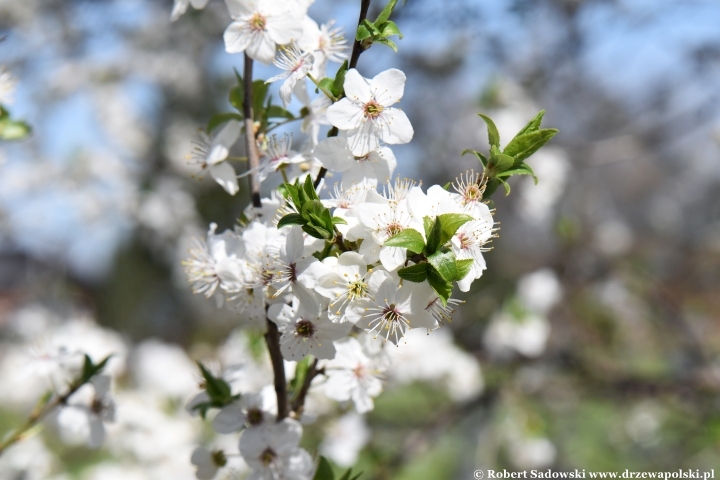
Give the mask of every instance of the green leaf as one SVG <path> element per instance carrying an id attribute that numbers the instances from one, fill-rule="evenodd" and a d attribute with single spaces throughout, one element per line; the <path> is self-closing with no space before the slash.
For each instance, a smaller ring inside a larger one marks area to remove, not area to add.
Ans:
<path id="1" fill-rule="evenodd" d="M 452 291 L 452 283 L 447 281 L 433 268 L 429 266 L 428 271 L 427 280 L 430 285 L 434 290 L 442 301 L 443 305 L 447 305 L 447 301 Z"/>
<path id="2" fill-rule="evenodd" d="M 344 92 L 344 86 L 345 76 L 347 72 L 348 68 L 348 62 L 349 61 L 345 60 L 338 70 L 331 88 L 331 91 L 336 98 L 338 98 L 342 96 Z"/>
<path id="3" fill-rule="evenodd" d="M 215 404 L 224 405 L 232 401 L 232 396 L 230 386 L 225 380 L 213 376 L 204 366 L 201 362 L 197 362 L 205 382 L 205 387 L 206 391 Z"/>
<path id="4" fill-rule="evenodd" d="M 473 259 L 465 259 L 463 260 L 456 260 L 455 264 L 457 271 L 457 281 L 462 280 L 470 271 L 473 264 Z"/>
<path id="5" fill-rule="evenodd" d="M 313 360 L 311 356 L 307 354 L 301 361 L 297 362 L 294 378 L 289 382 L 289 393 L 293 399 L 297 396 L 304 382 L 311 364 Z"/>
<path id="6" fill-rule="evenodd" d="M 541 110 L 516 136 L 523 135 L 523 134 L 535 131 L 539 129 L 543 118 L 546 112 L 545 110 Z"/>
<path id="7" fill-rule="evenodd" d="M 323 456 L 319 456 L 319 463 L 313 480 L 334 480 L 334 474 L 332 468 L 327 460 Z"/>
<path id="8" fill-rule="evenodd" d="M 493 169 L 495 174 L 502 172 L 511 168 L 515 161 L 512 156 L 500 153 L 495 155 L 491 156 L 490 161 L 488 168 Z"/>
<path id="9" fill-rule="evenodd" d="M 431 217 L 427 216 L 426 215 L 423 219 L 424 229 L 426 238 L 428 238 L 430 235 L 434 222 L 434 221 Z"/>
<path id="10" fill-rule="evenodd" d="M 356 37 L 355 37 L 357 41 L 362 41 L 372 36 L 372 34 L 368 28 L 365 25 L 361 24 L 359 24 L 356 33 Z"/>
<path id="11" fill-rule="evenodd" d="M 362 474 L 362 472 L 358 473 L 358 474 L 351 478 L 352 472 L 352 468 L 349 468 L 343 475 L 340 479 L 341 480 L 357 480 Z"/>
<path id="12" fill-rule="evenodd" d="M 377 27 L 381 30 L 381 36 L 384 37 L 394 36 L 397 35 L 401 39 L 403 38 L 403 34 L 400 31 L 398 27 L 395 23 L 391 21 L 387 21 L 382 25 Z"/>
<path id="13" fill-rule="evenodd" d="M 536 185 L 538 183 L 538 179 L 534 172 L 530 166 L 524 163 L 522 163 L 519 167 L 510 169 L 503 172 L 497 175 L 498 178 L 505 178 L 510 177 L 516 175 L 531 175 L 533 178 Z"/>
<path id="14" fill-rule="evenodd" d="M 263 112 L 264 108 L 265 100 L 268 92 L 269 86 L 264 80 L 257 80 L 252 83 L 252 106 L 255 117 L 259 117 L 260 113 Z"/>
<path id="15" fill-rule="evenodd" d="M 505 190 L 505 194 L 506 196 L 510 194 L 511 188 L 509 184 L 504 180 L 500 178 L 498 178 L 499 182 L 501 183 Z"/>
<path id="16" fill-rule="evenodd" d="M 229 101 L 232 106 L 242 113 L 243 111 L 244 87 L 242 84 L 232 87 L 229 93 Z"/>
<path id="17" fill-rule="evenodd" d="M 298 211 L 302 208 L 303 204 L 299 194 L 300 188 L 297 183 L 295 185 L 287 183 L 283 184 L 288 197 L 291 201 L 293 205 Z"/>
<path id="18" fill-rule="evenodd" d="M 303 231 L 304 231 L 315 238 L 327 240 L 333 237 L 332 233 L 319 226 L 308 224 L 302 226 Z"/>
<path id="19" fill-rule="evenodd" d="M 326 92 L 332 95 L 332 90 L 334 82 L 334 79 L 327 77 L 325 77 L 318 82 L 318 88 L 324 92 Z"/>
<path id="20" fill-rule="evenodd" d="M 421 233 L 413 229 L 405 229 L 384 242 L 384 246 L 400 247 L 405 248 L 413 252 L 421 252 L 425 244 Z"/>
<path id="21" fill-rule="evenodd" d="M 208 122 L 207 127 L 207 132 L 209 133 L 216 129 L 219 126 L 231 120 L 243 121 L 243 116 L 236 113 L 228 113 L 219 113 L 212 116 Z"/>
<path id="22" fill-rule="evenodd" d="M 322 212 L 327 209 L 320 200 L 310 200 L 304 204 L 302 208 L 300 213 L 305 219 L 309 221 L 311 220 L 310 215 L 314 215 L 318 220 L 315 224 L 319 224 L 319 226 L 323 226 L 322 217 Z"/>
<path id="23" fill-rule="evenodd" d="M 397 3 L 397 0 L 390 0 L 383 9 L 379 15 L 376 19 L 374 23 L 375 25 L 379 25 L 388 21 Z"/>
<path id="24" fill-rule="evenodd" d="M 377 38 L 373 41 L 376 43 L 379 43 L 387 46 L 391 48 L 396 53 L 398 52 L 398 48 L 396 44 L 393 41 L 386 38 Z"/>
<path id="25" fill-rule="evenodd" d="M 334 216 L 333 218 L 332 216 L 332 224 L 334 225 L 341 224 L 346 225 L 348 224 L 346 220 L 340 217 L 338 217 Z"/>
<path id="26" fill-rule="evenodd" d="M 25 121 L 15 121 L 6 119 L 0 123 L 0 139 L 5 140 L 18 140 L 26 137 L 31 131 L 31 127 Z"/>
<path id="27" fill-rule="evenodd" d="M 282 217 L 278 223 L 277 228 L 279 229 L 289 225 L 304 225 L 308 222 L 303 216 L 297 213 L 291 213 Z"/>
<path id="28" fill-rule="evenodd" d="M 443 245 L 448 242 L 460 227 L 469 221 L 473 220 L 472 215 L 462 214 L 442 214 L 438 216 L 441 224 L 441 230 L 440 245 Z"/>
<path id="29" fill-rule="evenodd" d="M 458 273 L 457 268 L 455 263 L 456 259 L 452 252 L 437 252 L 428 257 L 428 261 L 440 275 L 445 280 L 449 282 L 456 281 Z"/>
<path id="30" fill-rule="evenodd" d="M 419 263 L 411 266 L 399 269 L 398 272 L 399 277 L 412 282 L 419 283 L 425 281 L 427 277 L 427 273 L 428 263 Z"/>
<path id="31" fill-rule="evenodd" d="M 313 181 L 310 175 L 308 175 L 305 180 L 303 185 L 303 189 L 308 199 L 313 200 L 319 200 L 317 193 L 313 184 Z"/>
<path id="32" fill-rule="evenodd" d="M 293 119 L 295 118 L 292 113 L 277 105 L 272 105 L 267 108 L 266 115 L 269 118 L 276 118 Z"/>
<path id="33" fill-rule="evenodd" d="M 442 226 L 440 218 L 436 218 L 433 224 L 429 234 L 427 236 L 427 245 L 425 251 L 426 255 L 430 255 L 437 251 L 442 245 L 441 241 L 442 237 Z"/>
<path id="34" fill-rule="evenodd" d="M 500 143 L 500 136 L 497 128 L 493 121 L 488 117 L 484 114 L 478 113 L 478 114 L 485 122 L 487 126 L 488 130 L 488 140 L 491 146 L 499 147 Z"/>
<path id="35" fill-rule="evenodd" d="M 516 166 L 529 157 L 553 138 L 559 131 L 556 129 L 542 129 L 516 136 L 505 148 L 504 154 L 514 157 L 514 161 Z"/>

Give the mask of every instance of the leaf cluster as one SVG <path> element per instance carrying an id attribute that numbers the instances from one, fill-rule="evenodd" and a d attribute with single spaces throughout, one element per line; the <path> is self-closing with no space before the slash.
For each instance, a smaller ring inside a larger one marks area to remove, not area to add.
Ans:
<path id="1" fill-rule="evenodd" d="M 290 225 L 301 225 L 304 232 L 316 238 L 332 241 L 335 237 L 335 225 L 347 223 L 341 218 L 332 216 L 329 209 L 321 202 L 313 185 L 312 178 L 308 175 L 302 185 L 298 179 L 294 184 L 286 183 L 283 186 L 288 205 L 294 212 L 283 216 L 278 223 L 278 228 Z"/>
<path id="2" fill-rule="evenodd" d="M 205 386 L 205 390 L 209 396 L 210 400 L 193 406 L 193 410 L 198 410 L 204 419 L 209 408 L 221 408 L 229 404 L 238 399 L 241 395 L 232 395 L 230 385 L 224 379 L 214 376 L 201 362 L 197 362 L 204 380 Z"/>
<path id="3" fill-rule="evenodd" d="M 258 132 L 265 132 L 286 121 L 297 119 L 292 113 L 280 106 L 272 103 L 272 96 L 268 96 L 269 90 L 269 85 L 263 80 L 255 80 L 252 84 L 252 95 L 251 104 L 254 121 L 259 124 Z M 229 102 L 239 113 L 232 112 L 218 113 L 212 116 L 209 121 L 207 127 L 207 131 L 211 132 L 219 126 L 233 119 L 240 121 L 244 119 L 243 111 L 244 107 L 244 85 L 242 76 L 235 70 L 237 84 L 230 89 L 229 96 Z"/>
<path id="4" fill-rule="evenodd" d="M 385 246 L 401 247 L 408 249 L 409 255 L 415 264 L 398 270 L 398 275 L 402 278 L 409 281 L 419 283 L 427 281 L 441 299 L 445 305 L 452 291 L 452 282 L 460 280 L 467 275 L 472 265 L 472 260 L 458 260 L 447 244 L 460 227 L 473 219 L 472 215 L 451 213 L 439 215 L 434 219 L 427 216 L 423 218 L 425 237 L 419 232 L 413 229 L 406 229 L 386 241 Z"/>
<path id="5" fill-rule="evenodd" d="M 19 140 L 24 138 L 30 134 L 31 128 L 26 122 L 19 120 L 13 120 L 10 115 L 9 111 L 0 104 L 0 140 Z"/>
<path id="6" fill-rule="evenodd" d="M 397 3 L 397 0 L 390 0 L 373 23 L 365 18 L 358 27 L 356 34 L 356 40 L 362 43 L 364 49 L 369 48 L 373 43 L 377 43 L 385 45 L 391 48 L 397 53 L 398 49 L 396 43 L 388 38 L 392 36 L 398 36 L 401 40 L 403 36 L 398 27 L 394 22 L 389 19 Z"/>
<path id="7" fill-rule="evenodd" d="M 541 122 L 546 111 L 542 110 L 505 146 L 504 150 L 500 151 L 500 134 L 492 119 L 483 114 L 478 114 L 487 125 L 490 150 L 488 157 L 480 152 L 467 149 L 463 151 L 461 155 L 472 153 L 483 165 L 484 173 L 488 180 L 483 196 L 484 200 L 489 198 L 501 184 L 504 188 L 507 196 L 510 192 L 510 185 L 506 182 L 509 177 L 517 175 L 531 175 L 537 185 L 538 180 L 532 169 L 525 161 L 547 143 L 558 133 L 558 129 L 546 128 L 541 128 Z"/>

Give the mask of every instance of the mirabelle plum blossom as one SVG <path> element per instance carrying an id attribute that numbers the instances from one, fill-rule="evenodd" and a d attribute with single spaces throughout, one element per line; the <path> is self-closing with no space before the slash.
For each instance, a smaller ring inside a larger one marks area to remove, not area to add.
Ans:
<path id="1" fill-rule="evenodd" d="M 111 378 L 105 375 L 99 375 L 92 378 L 90 383 L 84 385 L 71 396 L 58 414 L 58 421 L 63 437 L 71 441 L 79 440 L 85 442 L 89 448 L 100 448 L 105 438 L 105 431 L 104 422 L 113 422 L 115 418 L 115 404 L 110 394 Z"/>
<path id="2" fill-rule="evenodd" d="M 319 359 L 330 359 L 334 357 L 336 351 L 333 341 L 339 340 L 347 335 L 352 327 L 352 323 L 333 323 L 328 318 L 328 313 L 324 312 L 320 314 L 307 312 L 302 308 L 277 304 L 269 306 L 268 317 L 276 323 L 281 334 L 280 343 L 280 350 L 285 360 L 296 361 L 302 360 L 306 355 L 310 354 Z"/>
<path id="3" fill-rule="evenodd" d="M 487 268 L 482 253 L 490 249 L 485 246 L 492 236 L 493 232 L 492 215 L 489 222 L 484 219 L 480 220 L 473 220 L 461 225 L 451 239 L 452 249 L 457 259 L 460 260 L 472 259 L 473 261 L 469 273 L 462 279 L 458 281 L 458 286 L 462 292 L 469 292 L 470 286 L 475 279 L 480 278 L 483 272 Z"/>
<path id="4" fill-rule="evenodd" d="M 326 363 L 324 368 L 328 378 L 324 386 L 325 393 L 329 398 L 339 401 L 345 401 L 352 400 L 357 413 L 366 413 L 374 408 L 373 398 L 378 396 L 382 390 L 382 383 L 379 377 L 385 370 L 366 354 L 357 339 L 350 337 L 343 341 L 336 343 L 337 353 L 334 359 Z"/>
<path id="5" fill-rule="evenodd" d="M 347 58 L 346 50 L 347 48 L 347 42 L 342 33 L 341 28 L 334 28 L 334 20 L 320 26 L 312 19 L 307 15 L 303 21 L 303 36 L 298 40 L 298 44 L 303 51 L 315 53 L 315 61 L 311 73 L 314 78 L 319 79 L 325 77 L 326 69 L 328 61 L 341 62 Z"/>
<path id="6" fill-rule="evenodd" d="M 245 52 L 253 59 L 269 65 L 275 56 L 276 45 L 285 45 L 300 38 L 303 32 L 302 24 L 298 17 L 298 10 L 291 7 L 288 2 L 282 2 L 274 0 L 225 0 L 234 22 L 229 25 L 225 31 L 224 38 L 227 53 L 238 53 Z"/>
<path id="7" fill-rule="evenodd" d="M 200 131 L 201 141 L 195 144 L 195 148 L 191 155 L 191 164 L 200 166 L 199 178 L 203 176 L 206 172 L 231 195 L 235 195 L 239 189 L 236 172 L 232 166 L 224 160 L 228 158 L 230 148 L 234 145 L 240 134 L 240 123 L 236 120 L 229 120 L 216 136 L 210 136 L 204 132 Z"/>
<path id="8" fill-rule="evenodd" d="M 348 308 L 353 315 L 360 317 L 355 325 L 377 336 L 381 336 L 397 345 L 404 336 L 407 330 L 414 328 L 424 328 L 430 330 L 438 327 L 434 317 L 426 310 L 428 299 L 422 285 L 406 282 L 399 287 L 393 278 L 383 281 L 373 299 L 361 299 Z"/>
<path id="9" fill-rule="evenodd" d="M 213 429 L 218 433 L 227 434 L 237 432 L 247 427 L 260 426 L 264 421 L 273 420 L 276 415 L 277 408 L 274 390 L 271 388 L 265 388 L 259 393 L 243 393 L 239 399 L 223 407 L 214 418 L 212 422 Z"/>
<path id="10" fill-rule="evenodd" d="M 297 420 L 286 418 L 279 422 L 267 421 L 258 426 L 246 429 L 240 439 L 239 449 L 242 456 L 252 470 L 248 480 L 278 480 L 286 478 L 296 480 L 311 480 L 314 469 L 314 464 L 310 455 L 307 451 L 298 447 L 302 434 L 302 426 Z"/>
<path id="11" fill-rule="evenodd" d="M 227 461 L 224 452 L 220 450 L 211 451 L 203 447 L 197 447 L 192 453 L 190 462 L 197 467 L 196 476 L 199 480 L 210 480 L 214 478 L 220 468 L 226 465 Z"/>
<path id="12" fill-rule="evenodd" d="M 314 62 L 314 57 L 312 52 L 304 52 L 299 49 L 296 44 L 292 43 L 290 45 L 280 47 L 273 63 L 284 71 L 280 74 L 267 80 L 266 83 L 271 83 L 280 80 L 285 80 L 280 89 L 280 97 L 285 107 L 290 103 L 293 90 L 298 81 L 305 77 L 312 67 Z"/>
<path id="13" fill-rule="evenodd" d="M 3 67 L 0 67 L 0 104 L 9 104 L 13 102 L 13 97 L 15 90 L 16 82 L 11 73 Z"/>
<path id="14" fill-rule="evenodd" d="M 405 113 L 398 109 L 390 107 L 402 99 L 406 76 L 401 70 L 390 69 L 380 73 L 371 80 L 363 78 L 356 69 L 350 69 L 346 74 L 344 84 L 346 97 L 330 106 L 327 111 L 327 117 L 331 124 L 341 130 L 346 131 L 351 151 L 356 156 L 363 156 L 380 146 L 380 142 L 392 144 L 406 144 L 412 139 L 414 131 Z"/>

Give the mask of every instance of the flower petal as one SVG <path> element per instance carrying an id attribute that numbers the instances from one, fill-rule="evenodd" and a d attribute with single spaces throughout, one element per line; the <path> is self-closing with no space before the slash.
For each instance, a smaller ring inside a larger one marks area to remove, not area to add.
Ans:
<path id="1" fill-rule="evenodd" d="M 404 73 L 397 69 L 390 69 L 376 75 L 370 82 L 370 87 L 374 99 L 384 107 L 388 107 L 398 102 L 403 96 L 406 77 Z"/>

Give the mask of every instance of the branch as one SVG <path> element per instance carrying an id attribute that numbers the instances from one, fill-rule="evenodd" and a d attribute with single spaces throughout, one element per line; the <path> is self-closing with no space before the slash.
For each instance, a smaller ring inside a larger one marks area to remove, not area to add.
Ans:
<path id="1" fill-rule="evenodd" d="M 300 390 L 296 398 L 292 403 L 292 411 L 299 415 L 301 413 L 304 406 L 305 399 L 309 390 L 312 380 L 318 375 L 322 373 L 324 369 L 320 370 L 317 370 L 318 359 L 316 358 L 310 367 L 307 372 Z"/>
<path id="2" fill-rule="evenodd" d="M 280 348 L 280 335 L 276 324 L 270 320 L 266 318 L 267 333 L 264 335 L 270 356 L 274 375 L 274 385 L 277 397 L 278 417 L 278 421 L 288 416 L 288 402 L 287 387 L 283 359 Z"/>
<path id="3" fill-rule="evenodd" d="M 257 170 L 259 166 L 259 156 L 255 137 L 254 120 L 252 108 L 253 61 L 245 52 L 244 59 L 244 74 L 243 78 L 244 86 L 244 91 L 243 112 L 245 124 L 245 134 L 248 163 L 248 171 L 252 172 Z M 252 204 L 256 208 L 260 208 L 262 205 L 260 193 L 260 183 L 255 174 L 251 173 L 248 176 L 250 187 Z"/>

